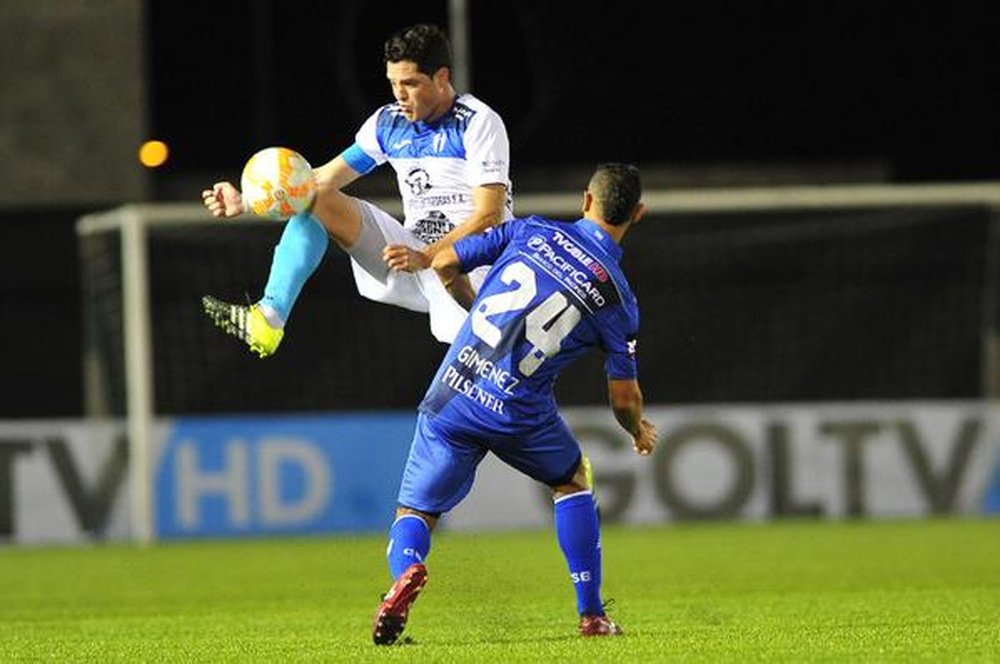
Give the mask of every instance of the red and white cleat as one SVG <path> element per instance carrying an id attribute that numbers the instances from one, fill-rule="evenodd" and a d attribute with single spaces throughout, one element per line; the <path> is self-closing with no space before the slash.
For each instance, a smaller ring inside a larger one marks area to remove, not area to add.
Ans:
<path id="1" fill-rule="evenodd" d="M 375 616 L 373 630 L 373 640 L 376 645 L 390 645 L 396 642 L 404 630 L 407 621 L 410 608 L 427 582 L 428 575 L 426 566 L 422 563 L 415 563 L 406 569 L 385 596 Z"/>
<path id="2" fill-rule="evenodd" d="M 605 615 L 600 616 L 592 615 L 582 615 L 580 623 L 580 635 L 585 637 L 596 636 L 616 636 L 624 634 L 622 628 Z"/>

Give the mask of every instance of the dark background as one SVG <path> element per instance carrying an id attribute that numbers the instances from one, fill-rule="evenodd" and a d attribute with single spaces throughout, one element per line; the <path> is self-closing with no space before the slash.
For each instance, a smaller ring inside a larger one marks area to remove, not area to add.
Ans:
<path id="1" fill-rule="evenodd" d="M 503 115 L 510 135 L 515 186 L 532 189 L 533 175 L 556 167 L 614 159 L 684 168 L 723 163 L 765 169 L 773 163 L 861 162 L 882 164 L 885 178 L 893 181 L 964 180 L 999 178 L 1000 58 L 995 21 L 982 9 L 960 3 L 593 3 L 514 1 L 469 3 L 472 91 Z M 419 20 L 448 25 L 447 2 L 290 1 L 202 2 L 195 13 L 186 2 L 148 3 L 152 133 L 171 143 L 174 158 L 157 176 L 164 192 L 171 177 L 207 173 L 233 174 L 257 147 L 278 143 L 296 146 L 314 163 L 326 162 L 349 144 L 359 124 L 378 105 L 391 100 L 381 58 L 382 41 L 394 30 Z"/>
<path id="2" fill-rule="evenodd" d="M 1000 48 L 989 6 L 958 3 L 919 6 L 915 3 L 602 3 L 471 0 L 469 9 L 472 91 L 503 115 L 510 135 L 515 191 L 577 189 L 595 161 L 630 160 L 642 166 L 647 188 L 844 181 L 922 182 L 1000 180 Z M 981 327 L 974 304 L 957 300 L 943 275 L 982 269 L 974 249 L 984 242 L 966 221 L 962 235 L 914 236 L 882 245 L 862 239 L 841 242 L 839 253 L 790 252 L 781 261 L 755 248 L 744 261 L 741 236 L 717 235 L 703 220 L 674 223 L 664 240 L 682 242 L 689 227 L 706 234 L 689 246 L 712 248 L 701 264 L 708 272 L 664 264 L 643 281 L 647 291 L 688 279 L 690 313 L 686 318 L 667 302 L 669 345 L 644 339 L 645 348 L 669 349 L 674 366 L 646 350 L 651 365 L 674 370 L 662 379 L 671 401 L 770 398 L 955 398 L 975 395 L 980 348 L 970 331 Z M 316 165 L 350 145 L 357 127 L 377 106 L 391 100 L 380 52 L 386 36 L 419 20 L 447 24 L 447 1 L 224 0 L 201 3 L 146 0 L 145 35 L 149 135 L 169 142 L 172 159 L 152 173 L 152 198 L 196 202 L 201 188 L 220 178 L 237 178 L 245 158 L 264 145 L 296 146 Z M 6 255 L 0 266 L 0 346 L 8 350 L 0 417 L 77 416 L 82 411 L 82 268 L 73 223 L 83 213 L 116 207 L 122 200 L 83 207 L 3 209 L 0 219 Z M 905 314 L 879 317 L 876 305 L 862 321 L 852 317 L 845 343 L 832 349 L 821 342 L 825 311 L 853 311 L 854 303 L 836 294 L 854 292 L 846 257 L 884 245 L 876 261 L 901 267 L 872 272 Z M 296 326 L 270 370 L 301 359 L 305 368 L 327 339 L 320 334 L 332 279 L 348 279 L 338 255 L 323 264 L 328 275 L 311 280 L 297 309 Z M 241 265 L 212 253 L 197 261 L 181 256 L 212 273 L 189 287 L 218 291 L 225 277 L 244 275 L 217 295 L 235 297 L 262 287 L 269 256 Z M 233 362 L 248 383 L 261 374 L 260 362 L 206 324 L 196 308 L 201 289 L 178 299 L 181 314 L 212 345 L 207 360 Z M 782 366 L 783 338 L 831 364 L 835 377 L 811 383 L 822 372 L 762 387 L 755 372 Z M 822 298 L 799 294 L 797 254 L 814 257 L 849 280 Z M 422 318 L 359 300 L 345 280 L 343 297 L 351 312 L 427 337 Z M 900 369 L 853 384 L 854 369 L 880 357 L 877 340 L 898 344 Z M 929 291 L 958 313 L 921 322 L 916 311 Z M 782 301 L 807 303 L 799 329 L 779 306 L 762 319 L 760 306 Z M 435 363 L 424 357 L 419 379 L 392 392 L 409 406 Z M 711 267 L 731 264 L 751 269 L 721 280 Z M 347 394 L 309 406 L 331 409 L 353 403 Z M 394 196 L 388 168 L 369 179 Z M 334 327 L 351 349 L 356 341 L 355 325 Z M 911 328 L 931 330 L 921 343 L 906 340 Z M 939 246 L 942 269 L 922 269 Z M 760 341 L 734 353 L 726 334 L 741 342 Z M 816 232 L 832 233 L 843 227 L 824 222 Z M 734 320 L 758 326 L 750 336 Z M 703 318 L 707 301 L 719 318 Z M 745 283 L 763 285 L 747 296 Z M 315 323 L 319 339 L 303 332 Z"/>

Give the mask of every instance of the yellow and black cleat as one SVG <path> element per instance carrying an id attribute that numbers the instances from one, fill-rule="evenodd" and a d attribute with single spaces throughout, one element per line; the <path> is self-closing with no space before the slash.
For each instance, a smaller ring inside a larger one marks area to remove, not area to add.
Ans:
<path id="1" fill-rule="evenodd" d="M 275 353 L 283 337 L 284 329 L 272 327 L 257 304 L 249 305 L 238 305 L 222 301 L 207 295 L 202 298 L 203 311 L 211 318 L 215 325 L 228 334 L 240 339 L 248 345 L 251 351 L 264 358 Z"/>

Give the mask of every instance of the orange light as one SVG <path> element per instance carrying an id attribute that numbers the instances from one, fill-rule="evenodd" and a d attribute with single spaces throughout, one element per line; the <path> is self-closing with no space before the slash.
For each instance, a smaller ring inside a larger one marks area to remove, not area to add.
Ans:
<path id="1" fill-rule="evenodd" d="M 168 146 L 164 142 L 157 140 L 151 140 L 142 144 L 138 154 L 140 163 L 149 168 L 155 168 L 160 166 L 165 163 L 169 155 L 169 151 Z"/>

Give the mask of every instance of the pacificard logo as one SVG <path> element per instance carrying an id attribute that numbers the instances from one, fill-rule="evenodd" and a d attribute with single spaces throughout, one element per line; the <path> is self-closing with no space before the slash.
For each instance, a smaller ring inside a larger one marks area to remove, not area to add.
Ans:
<path id="1" fill-rule="evenodd" d="M 606 297 L 592 280 L 595 275 L 599 281 L 606 281 L 608 277 L 607 273 L 594 258 L 587 254 L 557 230 L 550 238 L 540 235 L 533 235 L 527 241 L 527 248 L 534 252 L 535 260 L 548 266 L 549 272 L 574 290 L 581 300 L 599 308 L 606 304 Z M 578 265 L 582 265 L 586 270 L 579 269 Z M 549 245 L 550 240 L 558 246 Z M 566 254 L 575 259 L 571 261 Z"/>

